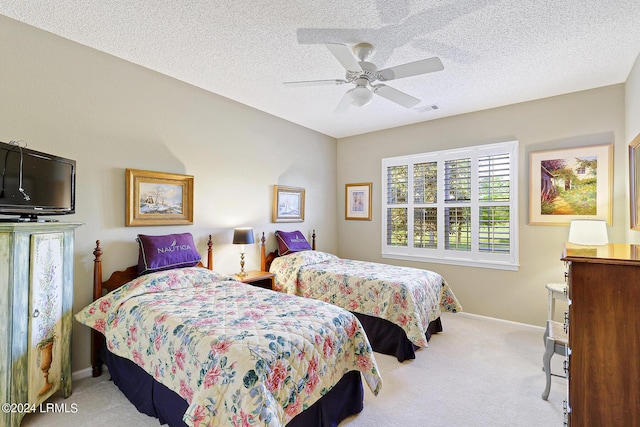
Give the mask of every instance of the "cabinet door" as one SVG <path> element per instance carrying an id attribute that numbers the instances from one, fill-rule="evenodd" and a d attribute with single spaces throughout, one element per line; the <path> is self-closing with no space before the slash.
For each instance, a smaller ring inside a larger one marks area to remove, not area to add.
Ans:
<path id="1" fill-rule="evenodd" d="M 31 286 L 29 298 L 29 333 L 28 356 L 28 402 L 32 404 L 38 404 L 44 401 L 61 387 L 62 365 L 62 314 L 64 276 L 63 265 L 64 237 L 63 233 L 50 233 L 31 235 L 30 278 Z"/>

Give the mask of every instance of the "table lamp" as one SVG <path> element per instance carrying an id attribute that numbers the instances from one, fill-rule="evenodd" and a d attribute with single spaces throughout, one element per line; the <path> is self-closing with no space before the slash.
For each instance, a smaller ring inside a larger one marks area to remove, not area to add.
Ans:
<path id="1" fill-rule="evenodd" d="M 244 256 L 244 244 L 253 244 L 254 240 L 253 229 L 250 227 L 244 227 L 242 228 L 234 228 L 233 244 L 239 244 L 240 246 L 241 262 L 240 260 L 241 270 L 237 275 L 238 276 L 243 277 L 247 275 L 244 269 L 244 263 L 245 265 Z"/>
<path id="2" fill-rule="evenodd" d="M 573 244 L 589 246 L 604 245 L 608 243 L 607 226 L 605 220 L 572 220 L 570 226 L 568 242 Z"/>

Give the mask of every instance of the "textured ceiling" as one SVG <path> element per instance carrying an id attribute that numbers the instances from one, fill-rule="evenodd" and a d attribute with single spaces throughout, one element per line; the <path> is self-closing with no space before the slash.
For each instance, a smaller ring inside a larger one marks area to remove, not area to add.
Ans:
<path id="1" fill-rule="evenodd" d="M 309 128 L 337 138 L 484 109 L 624 82 L 640 50 L 640 2 L 636 0 L 449 0 L 358 0 L 354 1 L 214 0 L 83 0 L 1 0 L 1 14 L 124 59 Z M 330 42 L 353 44 L 365 41 L 377 48 L 370 61 L 382 68 L 435 56 L 441 58 L 445 70 L 385 83 L 422 100 L 414 109 L 406 109 L 378 96 L 368 105 L 339 114 L 333 111 L 350 85 L 286 88 L 283 81 L 326 79 L 344 79 L 344 69 L 321 43 Z M 437 105 L 437 110 L 422 108 Z"/>

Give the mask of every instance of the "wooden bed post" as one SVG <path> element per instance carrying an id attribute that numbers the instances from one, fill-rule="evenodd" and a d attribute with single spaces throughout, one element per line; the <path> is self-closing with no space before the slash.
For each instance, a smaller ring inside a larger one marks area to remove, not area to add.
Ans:
<path id="1" fill-rule="evenodd" d="M 99 291 L 94 284 L 102 282 L 102 264 L 101 257 L 103 252 L 100 246 L 100 240 L 96 240 L 96 247 L 93 252 L 94 256 L 94 268 L 93 283 L 94 281 L 93 297 L 94 301 L 102 296 L 101 294 L 97 294 Z"/>
<path id="2" fill-rule="evenodd" d="M 92 376 L 97 377 L 101 375 L 102 371 L 102 361 L 99 354 L 100 349 L 104 342 L 104 338 L 100 333 L 93 329 L 91 329 L 91 354 Z M 95 257 L 94 260 L 93 288 L 93 299 L 94 301 L 102 297 L 102 265 L 101 256 L 103 253 L 100 247 L 100 241 L 96 239 L 96 247 L 93 253 Z"/>
<path id="3" fill-rule="evenodd" d="M 264 232 L 262 232 L 262 236 L 260 240 L 261 244 L 260 248 L 261 254 L 261 271 L 267 271 L 266 268 L 266 249 L 265 244 L 266 240 Z"/>
<path id="4" fill-rule="evenodd" d="M 315 229 L 313 229 L 312 236 L 312 250 L 316 250 L 316 236 Z"/>
<path id="5" fill-rule="evenodd" d="M 207 245 L 208 249 L 207 250 L 207 267 L 209 270 L 213 270 L 213 256 L 212 245 L 213 245 L 212 241 L 212 237 L 210 234 L 208 240 Z"/>

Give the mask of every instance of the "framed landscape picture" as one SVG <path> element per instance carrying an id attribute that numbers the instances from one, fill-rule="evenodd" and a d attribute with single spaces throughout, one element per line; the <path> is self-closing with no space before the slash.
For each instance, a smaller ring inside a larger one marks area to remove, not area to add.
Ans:
<path id="1" fill-rule="evenodd" d="M 193 204 L 194 176 L 132 169 L 126 169 L 126 213 L 125 226 L 134 226 L 179 225 L 193 224 Z"/>
<path id="2" fill-rule="evenodd" d="M 305 192 L 304 188 L 293 187 L 274 185 L 272 222 L 300 222 L 304 221 L 304 212 Z"/>
<path id="3" fill-rule="evenodd" d="M 371 220 L 371 197 L 372 183 L 358 183 L 354 184 L 345 184 L 345 220 Z"/>
<path id="4" fill-rule="evenodd" d="M 568 225 L 572 219 L 602 219 L 611 225 L 612 204 L 613 144 L 534 152 L 530 153 L 529 224 L 534 225 Z"/>

